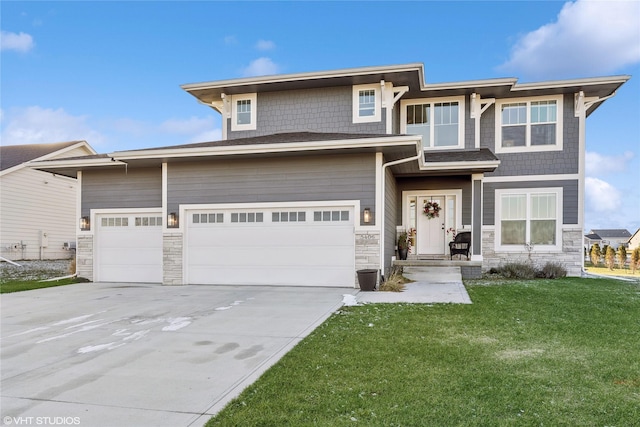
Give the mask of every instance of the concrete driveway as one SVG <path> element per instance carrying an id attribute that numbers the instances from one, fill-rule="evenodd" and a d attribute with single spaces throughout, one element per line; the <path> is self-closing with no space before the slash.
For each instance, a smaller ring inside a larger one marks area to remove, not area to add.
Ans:
<path id="1" fill-rule="evenodd" d="M 158 285 L 93 284 L 89 283 L 1 295 L 1 415 L 4 425 L 161 426 L 200 426 L 343 304 L 343 294 L 357 294 L 356 289 L 341 288 L 202 286 L 165 287 Z"/>

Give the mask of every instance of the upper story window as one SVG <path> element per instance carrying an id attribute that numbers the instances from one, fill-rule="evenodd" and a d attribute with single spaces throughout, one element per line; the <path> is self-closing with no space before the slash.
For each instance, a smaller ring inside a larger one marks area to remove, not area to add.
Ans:
<path id="1" fill-rule="evenodd" d="M 496 152 L 540 151 L 557 150 L 562 150 L 562 96 L 553 96 L 551 97 L 509 100 L 503 100 L 496 102 Z"/>
<path id="2" fill-rule="evenodd" d="M 254 92 L 253 94 L 235 95 L 232 96 L 231 107 L 231 131 L 253 130 L 257 129 L 256 128 L 257 95 Z"/>
<path id="3" fill-rule="evenodd" d="M 423 100 L 408 100 L 402 102 L 401 115 L 401 132 L 407 134 L 422 135 L 424 149 L 464 148 L 464 97 L 456 97 L 454 98 Z"/>
<path id="4" fill-rule="evenodd" d="M 353 123 L 379 122 L 381 119 L 381 92 L 380 85 L 361 85 L 353 86 Z"/>

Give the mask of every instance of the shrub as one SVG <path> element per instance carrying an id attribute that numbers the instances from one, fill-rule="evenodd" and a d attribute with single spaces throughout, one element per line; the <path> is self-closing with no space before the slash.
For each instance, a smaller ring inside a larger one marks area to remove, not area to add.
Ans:
<path id="1" fill-rule="evenodd" d="M 566 268 L 562 264 L 553 262 L 547 262 L 542 268 L 542 269 L 538 271 L 538 277 L 549 279 L 554 279 L 564 277 L 568 274 Z"/>
<path id="2" fill-rule="evenodd" d="M 605 254 L 605 264 L 609 270 L 613 270 L 615 263 L 615 251 L 612 246 L 607 246 L 607 248 Z"/>
<path id="3" fill-rule="evenodd" d="M 379 291 L 396 292 L 401 292 L 406 288 L 405 284 L 411 282 L 411 280 L 403 276 L 403 271 L 402 267 L 394 267 L 391 271 L 388 278 L 379 286 Z"/>
<path id="4" fill-rule="evenodd" d="M 594 267 L 596 267 L 599 265 L 602 254 L 600 247 L 598 243 L 596 243 L 591 247 L 590 254 L 591 261 Z"/>
<path id="5" fill-rule="evenodd" d="M 532 279 L 536 277 L 536 273 L 535 269 L 531 264 L 527 263 L 508 263 L 498 268 L 498 273 L 505 278 L 514 279 Z"/>
<path id="6" fill-rule="evenodd" d="M 620 245 L 617 252 L 617 257 L 618 265 L 620 269 L 624 269 L 626 264 L 627 254 L 626 249 L 624 245 Z"/>

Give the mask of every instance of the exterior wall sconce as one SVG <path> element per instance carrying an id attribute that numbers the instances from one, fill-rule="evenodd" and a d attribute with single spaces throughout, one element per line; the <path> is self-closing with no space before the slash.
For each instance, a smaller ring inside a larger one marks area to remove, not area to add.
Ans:
<path id="1" fill-rule="evenodd" d="M 364 223 L 368 223 L 367 224 L 371 222 L 371 212 L 370 208 L 364 208 L 363 213 L 363 217 Z"/>
<path id="2" fill-rule="evenodd" d="M 178 217 L 176 213 L 175 212 L 168 214 L 167 222 L 167 226 L 170 228 L 174 228 L 178 227 Z"/>
<path id="3" fill-rule="evenodd" d="M 80 230 L 81 230 L 85 231 L 90 230 L 90 217 L 88 216 L 84 216 L 80 218 Z"/>

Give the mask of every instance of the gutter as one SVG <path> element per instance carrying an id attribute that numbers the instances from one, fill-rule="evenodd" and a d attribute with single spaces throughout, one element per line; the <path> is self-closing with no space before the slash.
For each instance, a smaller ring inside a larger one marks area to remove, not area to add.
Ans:
<path id="1" fill-rule="evenodd" d="M 384 272 L 384 265 L 385 235 L 384 221 L 385 221 L 386 178 L 386 170 L 388 167 L 413 161 L 418 160 L 424 156 L 424 153 L 422 149 L 422 139 L 421 138 L 416 141 L 416 147 L 417 155 L 407 158 L 400 159 L 389 162 L 382 165 L 381 174 L 381 191 L 382 193 L 380 221 L 381 221 L 380 228 L 381 231 L 380 236 L 380 269 L 383 274 Z"/>

